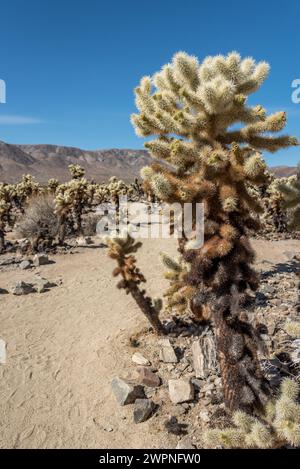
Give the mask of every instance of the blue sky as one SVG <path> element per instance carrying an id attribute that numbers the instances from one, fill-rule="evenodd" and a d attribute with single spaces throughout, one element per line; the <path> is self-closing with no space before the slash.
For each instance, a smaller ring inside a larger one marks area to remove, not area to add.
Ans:
<path id="1" fill-rule="evenodd" d="M 203 58 L 207 55 L 239 51 L 242 56 L 252 56 L 257 60 L 267 60 L 271 65 L 271 74 L 261 89 L 251 97 L 251 104 L 261 103 L 270 111 L 285 109 L 288 113 L 287 132 L 300 138 L 300 104 L 293 104 L 291 82 L 300 77 L 299 32 L 300 5 L 299 0 L 291 0 L 287 2 L 254 0 L 249 3 L 239 1 L 203 0 L 46 0 L 7 0 L 1 2 L 0 55 L 0 79 L 5 80 L 7 88 L 7 103 L 0 105 L 0 139 L 12 143 L 50 143 L 74 146 L 88 149 L 107 148 L 142 148 L 143 141 L 136 136 L 128 118 L 135 109 L 133 91 L 141 76 L 154 73 L 180 49 Z M 292 148 L 267 157 L 268 163 L 292 165 L 300 159 L 300 148 Z"/>

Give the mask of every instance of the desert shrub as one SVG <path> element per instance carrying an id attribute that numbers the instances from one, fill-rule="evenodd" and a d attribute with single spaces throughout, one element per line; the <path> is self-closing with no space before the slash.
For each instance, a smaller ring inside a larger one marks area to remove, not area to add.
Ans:
<path id="1" fill-rule="evenodd" d="M 42 246 L 46 246 L 50 247 L 58 234 L 58 217 L 55 212 L 55 205 L 53 197 L 50 195 L 39 195 L 31 198 L 29 201 L 24 213 L 18 221 L 17 224 L 17 231 L 20 236 L 29 239 L 33 250 L 37 250 Z"/>

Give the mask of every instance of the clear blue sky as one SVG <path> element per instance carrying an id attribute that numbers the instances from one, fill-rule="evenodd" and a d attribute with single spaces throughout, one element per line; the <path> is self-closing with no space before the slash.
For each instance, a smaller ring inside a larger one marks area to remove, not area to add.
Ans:
<path id="1" fill-rule="evenodd" d="M 1 2 L 0 55 L 0 78 L 6 81 L 7 89 L 7 104 L 0 104 L 0 139 L 12 143 L 51 143 L 74 146 L 88 149 L 105 148 L 142 148 L 143 141 L 136 136 L 128 118 L 134 110 L 133 90 L 141 76 L 154 73 L 180 49 L 203 58 L 207 55 L 239 51 L 242 56 L 252 55 L 256 60 L 267 60 L 271 65 L 271 74 L 259 92 L 251 98 L 251 103 L 261 103 L 271 111 L 284 109 L 288 112 L 288 132 L 300 138 L 300 104 L 293 104 L 291 100 L 291 82 L 300 77 L 299 31 L 300 25 L 300 0 L 274 1 L 251 0 L 252 2 L 211 0 L 39 0 L 7 0 Z M 300 147 L 284 151 L 267 158 L 269 163 L 293 165 L 300 159 Z"/>

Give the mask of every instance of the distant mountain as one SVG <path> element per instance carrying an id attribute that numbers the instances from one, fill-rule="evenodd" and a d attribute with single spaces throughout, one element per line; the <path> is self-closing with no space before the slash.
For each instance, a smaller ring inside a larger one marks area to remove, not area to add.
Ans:
<path id="1" fill-rule="evenodd" d="M 283 166 L 277 166 L 275 167 L 271 167 L 270 170 L 274 173 L 276 177 L 280 178 L 281 177 L 288 177 L 296 174 L 297 167 Z"/>
<path id="2" fill-rule="evenodd" d="M 68 180 L 70 176 L 68 169 L 68 165 L 73 164 L 78 164 L 85 168 L 87 178 L 93 179 L 97 182 L 105 182 L 110 176 L 115 176 L 129 182 L 140 175 L 140 170 L 143 166 L 151 164 L 153 161 L 146 150 L 114 149 L 89 151 L 73 147 L 67 147 L 63 146 L 42 144 L 32 145 L 17 145 L 0 142 L 0 181 L 9 182 L 15 182 L 19 180 L 23 174 L 32 174 L 39 182 L 44 183 L 51 178 L 56 178 L 62 182 Z M 295 168 L 282 166 L 273 168 L 274 173 L 279 177 L 295 174 Z"/>
<path id="3" fill-rule="evenodd" d="M 70 178 L 70 174 L 68 170 L 68 165 L 73 164 L 78 164 L 84 167 L 87 177 L 98 182 L 103 182 L 113 175 L 126 181 L 130 181 L 139 176 L 140 170 L 142 167 L 151 163 L 152 159 L 145 150 L 116 149 L 88 151 L 77 148 L 43 144 L 35 145 L 17 145 L 0 142 L 0 180 L 7 182 L 16 182 L 25 173 L 29 173 L 36 177 L 39 182 L 44 183 L 51 178 L 56 178 L 60 181 L 65 181 Z"/>

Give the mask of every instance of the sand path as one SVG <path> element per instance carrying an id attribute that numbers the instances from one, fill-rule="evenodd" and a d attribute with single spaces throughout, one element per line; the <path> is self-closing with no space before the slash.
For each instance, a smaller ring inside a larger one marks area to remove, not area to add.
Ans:
<path id="1" fill-rule="evenodd" d="M 128 345 L 128 340 L 133 331 L 139 330 L 146 324 L 132 299 L 115 288 L 116 280 L 110 276 L 114 263 L 106 257 L 106 249 L 77 248 L 78 253 L 54 256 L 55 263 L 28 271 L 10 267 L 0 272 L 0 287 L 9 289 L 17 280 L 34 281 L 36 271 L 49 280 L 62 284 L 43 294 L 34 293 L 26 296 L 0 294 L 0 337 L 7 342 L 7 363 L 0 365 L 0 448 L 105 448 L 172 447 L 177 442 L 176 437 L 155 431 L 152 419 L 139 425 L 132 424 L 132 406 L 119 407 L 111 394 L 110 383 L 112 377 L 123 374 L 131 360 L 132 351 Z M 158 255 L 160 249 L 175 253 L 175 243 L 169 240 L 146 241 L 138 256 L 139 265 L 148 279 L 147 289 L 151 295 L 159 296 L 165 285 Z M 258 261 L 265 259 L 274 262 L 287 262 L 283 251 L 299 250 L 300 242 L 291 240 L 278 242 L 254 241 L 255 247 L 258 251 Z"/>

